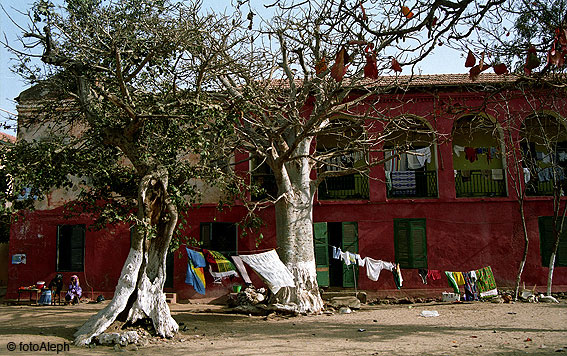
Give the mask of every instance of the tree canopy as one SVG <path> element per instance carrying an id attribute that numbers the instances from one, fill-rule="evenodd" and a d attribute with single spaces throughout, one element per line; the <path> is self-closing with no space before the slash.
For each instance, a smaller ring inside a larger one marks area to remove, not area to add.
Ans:
<path id="1" fill-rule="evenodd" d="M 31 196 L 42 196 L 54 188 L 78 185 L 84 188 L 78 198 L 83 202 L 82 207 L 98 207 L 104 222 L 129 219 L 137 197 L 137 183 L 142 176 L 159 167 L 168 171 L 170 192 L 180 206 L 198 201 L 195 180 L 205 177 L 210 182 L 226 173 L 227 152 L 221 151 L 233 129 L 230 114 L 204 90 L 209 79 L 199 60 L 204 46 L 209 18 L 196 16 L 197 5 L 172 4 L 165 1 L 142 1 L 110 2 L 107 6 L 100 1 L 68 1 L 64 15 L 46 1 L 39 1 L 30 15 L 34 22 L 23 36 L 32 53 L 17 53 L 23 56 L 38 56 L 44 61 L 42 65 L 23 59 L 18 70 L 36 86 L 19 96 L 20 103 L 26 112 L 21 113 L 19 128 L 22 137 L 27 137 L 7 153 L 6 161 L 15 164 L 10 169 L 17 178 L 16 185 L 32 187 Z M 91 204 L 102 200 L 113 200 L 113 205 Z"/>

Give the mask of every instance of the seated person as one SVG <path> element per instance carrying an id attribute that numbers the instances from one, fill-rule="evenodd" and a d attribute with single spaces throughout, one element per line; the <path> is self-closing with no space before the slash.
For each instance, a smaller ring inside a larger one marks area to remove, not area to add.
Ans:
<path id="1" fill-rule="evenodd" d="M 51 305 L 52 303 L 52 293 L 51 289 L 47 288 L 44 286 L 43 285 L 41 289 L 38 289 L 42 292 L 38 301 L 38 305 Z"/>
<path id="2" fill-rule="evenodd" d="M 79 302 L 82 295 L 82 289 L 80 286 L 79 280 L 77 275 L 73 275 L 72 277 L 71 275 L 71 282 L 68 289 L 67 293 L 65 297 L 66 302 L 75 304 Z"/>
<path id="3" fill-rule="evenodd" d="M 63 286 L 63 275 L 59 273 L 51 280 L 51 281 L 48 286 L 48 287 L 52 292 L 53 297 L 57 296 L 58 299 L 60 299 L 60 294 L 62 290 Z"/>

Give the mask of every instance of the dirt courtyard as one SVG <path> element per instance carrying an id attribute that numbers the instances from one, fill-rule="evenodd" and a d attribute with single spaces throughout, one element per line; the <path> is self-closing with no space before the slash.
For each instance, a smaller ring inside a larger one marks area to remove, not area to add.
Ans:
<path id="1" fill-rule="evenodd" d="M 72 345 L 72 334 L 85 320 L 101 308 L 101 304 L 83 304 L 72 306 L 0 306 L 0 355 L 58 354 L 55 349 L 33 352 L 34 345 L 63 346 L 69 350 L 58 353 L 64 355 L 264 355 L 451 355 L 567 355 L 567 303 L 563 299 L 560 304 L 530 303 L 499 304 L 480 302 L 456 304 L 446 303 L 429 303 L 406 305 L 363 305 L 362 309 L 349 314 L 288 317 L 272 316 L 268 317 L 226 314 L 221 306 L 201 303 L 171 305 L 172 315 L 180 325 L 180 333 L 175 339 L 152 342 L 140 347 L 130 345 L 124 348 L 105 346 L 90 348 L 80 348 Z M 424 310 L 438 311 L 439 317 L 423 317 L 419 314 Z"/>

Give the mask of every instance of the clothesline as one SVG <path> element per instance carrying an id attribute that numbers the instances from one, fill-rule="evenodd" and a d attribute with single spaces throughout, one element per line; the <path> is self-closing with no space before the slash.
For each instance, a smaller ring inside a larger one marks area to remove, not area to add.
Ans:
<path id="1" fill-rule="evenodd" d="M 363 258 L 357 253 L 353 253 L 348 251 L 344 252 L 338 247 L 325 243 L 324 244 L 333 248 L 333 252 L 332 257 L 335 259 L 341 259 L 348 267 L 352 264 L 361 267 L 366 267 L 367 275 L 370 280 L 378 281 L 381 270 L 384 269 L 391 271 L 393 274 L 395 284 L 398 289 L 401 288 L 403 280 L 399 266 L 399 264 L 393 264 L 395 263 L 375 259 L 368 256 Z M 354 267 L 353 269 L 353 275 L 354 273 Z M 356 284 L 356 277 L 355 282 Z"/>
<path id="2" fill-rule="evenodd" d="M 240 250 L 234 251 L 230 251 L 214 250 L 223 254 L 226 254 L 230 256 L 234 254 L 235 251 L 237 255 L 242 254 L 266 252 L 272 250 L 277 250 L 280 248 L 278 247 L 273 247 L 271 248 L 259 249 L 243 251 L 238 251 Z M 188 248 L 201 250 L 206 249 L 206 248 L 194 246 L 187 246 Z"/>
<path id="3" fill-rule="evenodd" d="M 216 281 L 231 276 L 241 276 L 250 285 L 251 281 L 242 262 L 246 262 L 262 279 L 275 295 L 281 287 L 294 287 L 294 277 L 281 261 L 273 248 L 264 253 L 231 256 L 235 264 L 233 264 L 218 251 L 202 249 L 203 253 L 186 247 L 188 258 L 188 267 L 185 283 L 193 285 L 198 293 L 205 294 L 205 280 L 202 268 L 208 265 L 210 273 Z M 444 271 L 450 286 L 454 289 L 455 293 L 459 294 L 459 286 L 464 284 L 466 300 L 477 300 L 479 295 L 483 297 L 497 294 L 496 284 L 490 266 L 466 272 L 458 272 Z M 373 281 L 378 281 L 382 269 L 386 269 L 393 273 L 394 282 L 397 288 L 401 289 L 403 280 L 399 264 L 375 259 L 368 256 L 363 258 L 357 253 L 353 253 L 349 251 L 343 252 L 340 248 L 323 241 L 323 244 L 333 249 L 332 258 L 342 260 L 348 267 L 352 264 L 355 266 L 366 267 L 367 277 Z M 418 273 L 425 285 L 428 279 L 436 280 L 440 279 L 440 270 L 418 269 Z M 353 267 L 353 274 L 356 290 L 356 275 Z M 212 271 L 214 264 L 216 271 Z"/>
<path id="4" fill-rule="evenodd" d="M 208 266 L 209 272 L 213 278 L 215 283 L 222 283 L 222 280 L 228 277 L 241 277 L 247 285 L 252 283 L 243 264 L 244 261 L 255 271 L 274 294 L 282 287 L 295 287 L 294 277 L 279 258 L 276 252 L 273 248 L 265 252 L 254 254 L 240 254 L 231 256 L 234 263 L 230 262 L 223 254 L 218 251 L 214 251 L 200 248 L 202 252 L 186 247 L 188 259 L 188 265 L 185 283 L 192 285 L 198 293 L 205 294 L 206 283 L 203 272 L 203 268 Z"/>

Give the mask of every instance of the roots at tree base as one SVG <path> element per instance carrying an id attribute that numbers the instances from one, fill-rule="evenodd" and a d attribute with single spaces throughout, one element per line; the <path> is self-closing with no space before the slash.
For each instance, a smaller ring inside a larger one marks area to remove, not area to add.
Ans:
<path id="1" fill-rule="evenodd" d="M 95 337 L 106 331 L 109 326 L 130 306 L 127 310 L 126 322 L 132 323 L 147 318 L 151 318 L 156 335 L 169 338 L 174 336 L 179 328 L 177 323 L 171 316 L 163 291 L 163 277 L 150 281 L 145 272 L 139 277 L 140 268 L 142 264 L 143 255 L 141 251 L 131 249 L 117 286 L 114 297 L 108 305 L 90 318 L 79 329 L 74 335 L 76 346 L 85 346 L 91 343 Z M 130 299 L 135 293 L 136 298 L 132 303 Z"/>

